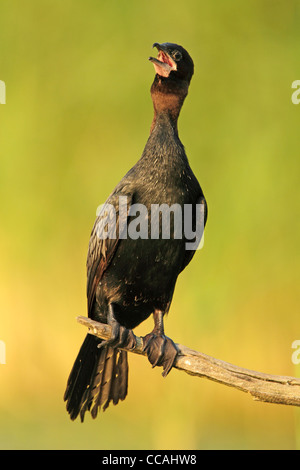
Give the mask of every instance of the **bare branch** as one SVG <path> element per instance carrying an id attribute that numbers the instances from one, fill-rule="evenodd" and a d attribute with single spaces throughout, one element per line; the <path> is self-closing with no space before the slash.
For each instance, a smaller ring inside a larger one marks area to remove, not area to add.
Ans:
<path id="1" fill-rule="evenodd" d="M 300 406 L 300 379 L 292 377 L 284 376 L 271 375 L 250 370 L 219 360 L 205 354 L 190 349 L 180 344 L 176 344 L 179 351 L 174 367 L 189 374 L 209 379 L 225 385 L 233 387 L 245 392 L 250 393 L 255 400 L 277 404 Z M 79 316 L 76 321 L 89 328 L 89 333 L 106 340 L 110 338 L 111 334 L 111 326 L 97 322 L 85 317 Z M 143 339 L 140 337 L 136 337 L 137 343 L 135 349 L 129 351 L 137 354 L 146 355 L 143 349 Z"/>

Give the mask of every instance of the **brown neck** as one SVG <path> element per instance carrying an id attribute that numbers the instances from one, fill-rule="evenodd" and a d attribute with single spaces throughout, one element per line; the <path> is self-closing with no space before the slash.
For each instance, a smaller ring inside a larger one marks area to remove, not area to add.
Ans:
<path id="1" fill-rule="evenodd" d="M 156 125 L 159 117 L 162 115 L 167 116 L 175 130 L 177 131 L 177 120 L 185 98 L 188 92 L 188 84 L 185 82 L 179 86 L 177 83 L 171 83 L 165 82 L 158 76 L 156 76 L 151 88 L 151 95 L 153 103 L 154 109 L 154 115 L 150 131 L 151 134 Z"/>

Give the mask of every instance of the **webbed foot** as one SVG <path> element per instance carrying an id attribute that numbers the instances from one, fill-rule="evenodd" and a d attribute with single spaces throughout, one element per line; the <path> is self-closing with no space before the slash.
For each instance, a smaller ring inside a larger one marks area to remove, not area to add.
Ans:
<path id="1" fill-rule="evenodd" d="M 108 346 L 115 348 L 122 348 L 133 349 L 136 345 L 136 337 L 131 329 L 128 329 L 121 325 L 116 319 L 113 311 L 113 307 L 110 303 L 109 312 L 107 320 L 112 329 L 111 332 L 111 338 L 108 340 L 102 341 L 98 344 L 98 348 L 102 348 Z"/>
<path id="2" fill-rule="evenodd" d="M 153 312 L 154 324 L 154 328 L 152 332 L 144 337 L 143 336 L 144 347 L 144 351 L 146 351 L 149 361 L 153 367 L 158 366 L 163 366 L 163 371 L 162 375 L 164 377 L 169 373 L 175 362 L 176 357 L 178 353 L 178 350 L 174 342 L 164 334 L 164 329 L 163 320 L 164 312 L 161 310 L 157 309 Z"/>
<path id="3" fill-rule="evenodd" d="M 154 331 L 144 337 L 143 336 L 144 351 L 146 351 L 149 361 L 152 365 L 152 367 L 159 366 L 163 366 L 163 377 L 167 376 L 173 366 L 178 353 L 175 343 L 169 338 L 162 334 L 158 334 Z"/>

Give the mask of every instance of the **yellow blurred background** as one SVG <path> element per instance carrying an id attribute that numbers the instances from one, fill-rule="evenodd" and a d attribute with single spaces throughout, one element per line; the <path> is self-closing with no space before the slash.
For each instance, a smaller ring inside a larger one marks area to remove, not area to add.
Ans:
<path id="1" fill-rule="evenodd" d="M 292 364 L 292 342 L 300 339 L 299 314 L 299 185 L 300 106 L 292 103 L 292 82 L 300 78 L 300 0 L 156 1 L 76 0 L 0 0 L 0 79 L 6 83 L 6 105 L 0 105 L 0 339 L 6 345 L 6 364 L 0 364 L 0 449 L 300 449 L 300 409 L 254 402 L 248 394 L 174 370 L 163 380 L 160 368 L 152 369 L 146 359 L 130 354 L 129 395 L 123 403 L 109 409 L 94 421 L 88 416 L 84 424 L 70 421 L 62 399 L 68 374 L 86 332 L 76 321 L 76 315 L 86 315 L 85 266 L 88 241 L 98 205 L 104 202 L 113 187 L 140 156 L 150 131 L 152 105 L 149 90 L 155 73 L 148 60 L 153 42 L 176 42 L 187 48 L 195 62 L 195 74 L 180 118 L 179 131 L 193 169 L 199 179 L 208 201 L 209 213 L 204 246 L 179 278 L 165 333 L 179 343 L 241 366 L 272 374 L 300 376 L 300 365 Z M 153 327 L 151 318 L 135 331 L 144 335 Z"/>

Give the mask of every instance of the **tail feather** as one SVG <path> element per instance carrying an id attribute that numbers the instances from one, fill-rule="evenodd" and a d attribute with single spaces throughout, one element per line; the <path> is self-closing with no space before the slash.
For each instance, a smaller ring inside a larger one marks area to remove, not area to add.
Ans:
<path id="1" fill-rule="evenodd" d="M 112 394 L 113 404 L 117 404 L 119 400 L 124 400 L 127 394 L 128 386 L 128 369 L 127 356 L 127 352 L 121 350 L 116 365 L 116 375 L 115 373 L 116 380 L 113 381 L 112 386 Z"/>
<path id="2" fill-rule="evenodd" d="M 97 367 L 92 385 L 90 390 L 88 407 L 90 411 L 93 418 L 96 418 L 98 411 L 102 407 L 103 411 L 107 408 L 111 399 L 111 391 L 112 383 L 116 380 L 115 373 L 115 367 L 117 351 L 110 347 L 108 347 L 104 350 L 103 350 Z"/>
<path id="3" fill-rule="evenodd" d="M 64 399 L 67 403 L 66 407 L 71 419 L 75 420 L 79 414 L 82 422 L 86 411 L 90 411 L 93 418 L 96 417 L 100 409 L 105 410 L 111 401 L 116 405 L 120 400 L 124 400 L 127 394 L 128 384 L 128 369 L 127 352 L 109 347 L 99 348 L 97 347 L 101 340 L 92 335 L 88 334 L 83 343 L 70 374 L 65 392 Z"/>

